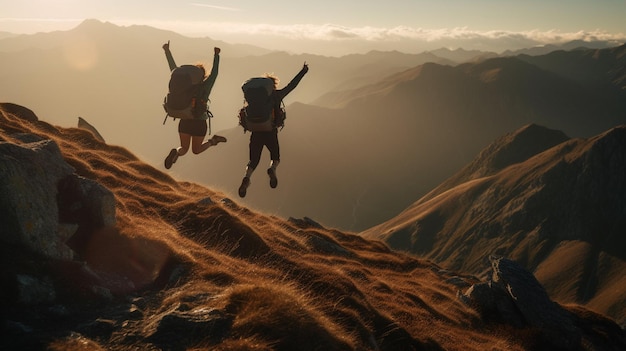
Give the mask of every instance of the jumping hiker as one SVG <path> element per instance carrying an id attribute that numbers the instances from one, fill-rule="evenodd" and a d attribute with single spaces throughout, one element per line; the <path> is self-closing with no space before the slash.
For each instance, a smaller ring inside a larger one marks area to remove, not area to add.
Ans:
<path id="1" fill-rule="evenodd" d="M 250 179 L 252 174 L 260 162 L 262 152 L 264 145 L 269 150 L 271 161 L 267 173 L 269 177 L 269 183 L 271 188 L 276 188 L 278 184 L 276 172 L 277 167 L 280 162 L 280 151 L 278 137 L 278 125 L 272 119 L 268 128 L 257 128 L 249 126 L 253 123 L 242 123 L 245 130 L 250 130 L 251 134 L 249 144 L 249 161 L 247 165 L 245 175 L 237 192 L 241 198 L 246 197 L 247 189 L 251 183 Z M 299 73 L 290 81 L 288 85 L 281 89 L 277 89 L 279 82 L 279 78 L 273 75 L 267 74 L 262 78 L 253 78 L 247 82 L 254 80 L 261 81 L 265 78 L 271 80 L 269 97 L 264 99 L 270 104 L 270 115 L 274 117 L 281 112 L 281 108 L 282 100 L 298 85 L 300 81 L 308 71 L 308 66 L 306 61 Z M 246 94 L 246 83 L 242 86 L 247 105 L 240 111 L 240 121 L 245 120 L 246 115 L 253 116 L 252 110 L 259 110 L 259 109 L 253 108 L 251 99 Z M 262 91 L 266 87 L 257 87 L 254 88 Z M 266 122 L 254 123 L 260 126 Z M 263 111 L 263 107 L 259 108 Z"/>
<path id="2" fill-rule="evenodd" d="M 206 70 L 202 64 L 177 66 L 171 53 L 168 42 L 163 47 L 172 75 L 170 82 L 170 92 L 164 105 L 169 115 L 180 119 L 178 129 L 180 140 L 180 146 L 171 150 L 164 162 L 166 169 L 170 169 L 179 157 L 187 153 L 191 143 L 191 149 L 194 154 L 199 154 L 220 142 L 227 142 L 226 138 L 216 135 L 204 142 L 203 141 L 207 133 L 207 121 L 209 117 L 206 106 L 209 96 L 218 74 L 220 48 L 215 46 L 213 64 L 210 74 L 206 77 Z M 193 89 L 191 95 L 181 92 L 177 93 L 172 90 L 185 84 L 188 86 L 184 89 L 188 92 Z M 171 98 L 173 105 L 176 100 L 179 107 L 168 109 L 168 98 Z M 183 83 L 177 83 L 173 84 L 175 75 L 182 78 Z M 180 95 L 186 95 L 189 101 L 180 101 L 185 98 Z M 173 110 L 183 114 L 178 116 Z"/>

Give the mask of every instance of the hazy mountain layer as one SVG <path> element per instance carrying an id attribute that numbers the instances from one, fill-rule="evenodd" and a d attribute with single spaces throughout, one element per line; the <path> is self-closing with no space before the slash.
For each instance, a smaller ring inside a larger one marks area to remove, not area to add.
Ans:
<path id="1" fill-rule="evenodd" d="M 338 88 L 352 88 L 423 63 L 433 61 L 443 63 L 451 62 L 430 54 L 412 55 L 395 52 L 374 52 L 364 55 L 349 55 L 338 59 L 314 54 L 296 55 L 245 45 L 232 44 L 210 38 L 189 38 L 173 32 L 145 26 L 122 27 L 93 20 L 87 20 L 72 30 L 24 35 L 1 39 L 0 52 L 0 74 L 3 78 L 0 91 L 3 100 L 22 104 L 47 115 L 56 123 L 68 127 L 80 116 L 90 121 L 108 141 L 125 146 L 142 155 L 152 164 L 160 166 L 162 153 L 168 151 L 155 147 L 154 140 L 178 143 L 178 137 L 172 124 L 161 125 L 165 114 L 162 107 L 170 72 L 161 46 L 168 41 L 177 65 L 203 62 L 210 68 L 213 58 L 213 46 L 221 47 L 221 61 L 219 74 L 210 97 L 212 110 L 216 117 L 213 121 L 214 130 L 226 129 L 237 125 L 236 115 L 243 102 L 241 84 L 248 78 L 274 72 L 285 85 L 296 74 L 306 60 L 313 70 L 302 85 L 289 96 L 287 103 L 298 101 L 309 102 L 328 91 Z"/>
<path id="2" fill-rule="evenodd" d="M 334 58 L 313 55 L 290 55 L 247 46 L 234 45 L 206 38 L 186 38 L 175 33 L 142 26 L 121 27 L 91 20 L 70 31 L 20 36 L 1 40 L 0 73 L 4 77 L 0 92 L 4 99 L 26 105 L 61 126 L 75 126 L 77 118 L 81 117 L 95 127 L 107 142 L 129 148 L 155 167 L 161 168 L 165 157 L 179 142 L 175 123 L 170 120 L 164 125 L 162 104 L 168 78 L 167 65 L 160 45 L 169 40 L 177 63 L 211 62 L 212 46 L 222 46 L 222 60 L 219 75 L 211 95 L 212 130 L 228 136 L 229 142 L 198 156 L 189 155 L 179 160 L 169 174 L 177 178 L 199 182 L 235 196 L 247 161 L 248 134 L 242 134 L 235 117 L 243 101 L 240 84 L 249 77 L 273 71 L 286 84 L 306 60 L 312 68 L 298 88 L 287 97 L 288 111 L 287 127 L 280 133 L 283 161 L 279 170 L 280 184 L 278 189 L 268 189 L 265 173 L 267 159 L 263 159 L 244 204 L 262 211 L 283 216 L 309 216 L 328 226 L 357 231 L 373 226 L 393 217 L 465 165 L 486 145 L 496 138 L 529 123 L 537 123 L 563 131 L 572 136 L 588 136 L 626 122 L 623 89 L 607 77 L 620 77 L 609 73 L 623 68 L 623 48 L 556 54 L 551 66 L 528 64 L 526 58 L 500 58 L 452 67 L 452 62 L 429 53 L 410 55 L 394 52 L 378 52 Z M 595 81 L 576 79 L 551 67 L 566 67 L 573 61 L 580 63 L 570 72 L 587 72 Z M 296 102 L 312 103 L 330 108 L 300 104 Z M 593 57 L 602 58 L 600 66 Z M 582 54 L 589 59 L 577 60 Z"/>

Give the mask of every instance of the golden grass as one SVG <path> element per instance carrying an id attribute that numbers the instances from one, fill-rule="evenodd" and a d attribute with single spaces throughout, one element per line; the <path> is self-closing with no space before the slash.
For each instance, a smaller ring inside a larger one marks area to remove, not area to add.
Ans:
<path id="1" fill-rule="evenodd" d="M 519 336 L 511 332 L 494 333 L 480 322 L 475 312 L 460 302 L 456 296 L 459 288 L 445 280 L 454 276 L 471 284 L 476 279 L 455 275 L 430 262 L 394 252 L 381 242 L 330 229 L 312 227 L 250 211 L 219 193 L 192 183 L 180 182 L 139 160 L 126 149 L 107 145 L 94 139 L 87 130 L 57 128 L 42 122 L 31 123 L 2 112 L 0 138 L 20 144 L 11 134 L 17 132 L 33 133 L 56 141 L 68 163 L 82 176 L 99 182 L 115 193 L 117 216 L 116 228 L 103 228 L 90 233 L 84 247 L 85 260 L 96 268 L 131 280 L 139 293 L 144 294 L 149 303 L 140 326 L 144 331 L 153 328 L 159 316 L 183 302 L 194 308 L 222 309 L 235 318 L 226 338 L 216 346 L 208 339 L 189 349 L 244 350 L 307 350 L 334 349 L 357 350 L 377 349 L 377 344 L 389 349 L 410 345 L 455 350 L 521 350 Z M 89 340 L 74 338 L 49 344 L 52 350 L 86 350 L 81 343 L 99 350 L 101 346 Z M 174 266 L 184 267 L 184 273 L 173 283 L 163 276 Z M 165 278 L 164 290 L 145 290 L 151 283 Z M 131 349 L 131 346 L 107 345 L 113 349 Z"/>
<path id="2" fill-rule="evenodd" d="M 79 334 L 74 334 L 73 334 L 65 338 L 52 341 L 48 346 L 47 351 L 106 351 L 107 349 L 98 343 L 92 340 L 86 338 Z"/>

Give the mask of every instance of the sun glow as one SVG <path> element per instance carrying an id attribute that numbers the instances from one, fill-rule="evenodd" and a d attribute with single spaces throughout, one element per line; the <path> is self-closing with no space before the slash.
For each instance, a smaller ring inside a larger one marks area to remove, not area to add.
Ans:
<path id="1" fill-rule="evenodd" d="M 93 40 L 85 36 L 78 36 L 67 42 L 63 45 L 64 56 L 69 66 L 80 71 L 87 71 L 93 69 L 96 65 L 98 61 L 98 50 Z"/>

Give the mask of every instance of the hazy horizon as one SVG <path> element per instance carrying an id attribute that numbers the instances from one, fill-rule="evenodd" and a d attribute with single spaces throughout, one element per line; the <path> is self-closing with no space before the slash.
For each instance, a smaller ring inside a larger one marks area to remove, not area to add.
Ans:
<path id="1" fill-rule="evenodd" d="M 415 53 L 442 48 L 500 52 L 550 44 L 558 44 L 575 40 L 598 40 L 619 43 L 626 42 L 626 24 L 622 18 L 626 10 L 626 1 L 582 1 L 527 2 L 457 1 L 452 5 L 444 2 L 432 3 L 424 1 L 364 2 L 349 1 L 345 2 L 317 1 L 315 7 L 276 0 L 271 7 L 259 6 L 251 1 L 222 2 L 218 1 L 199 1 L 183 3 L 160 1 L 136 1 L 132 2 L 59 0 L 55 1 L 32 0 L 17 2 L 1 1 L 4 14 L 0 18 L 0 31 L 16 34 L 29 34 L 72 29 L 87 19 L 94 19 L 122 26 L 145 25 L 194 37 L 206 37 L 235 44 L 250 44 L 297 54 L 306 53 L 335 56 L 379 50 Z"/>

